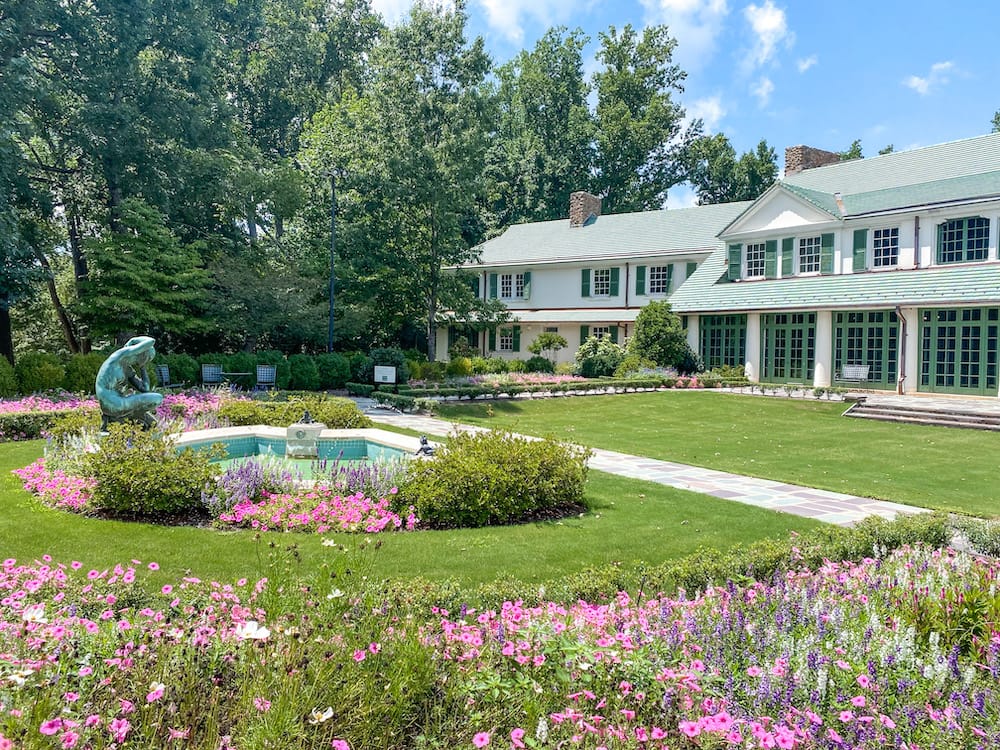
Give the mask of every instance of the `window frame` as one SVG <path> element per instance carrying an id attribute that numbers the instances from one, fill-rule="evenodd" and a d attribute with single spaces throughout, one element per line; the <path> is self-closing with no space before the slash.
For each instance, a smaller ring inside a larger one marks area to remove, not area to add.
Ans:
<path id="1" fill-rule="evenodd" d="M 753 280 L 766 278 L 766 241 L 744 244 L 744 259 L 743 278 L 749 280 Z M 751 273 L 751 263 L 757 264 L 759 262 L 760 273 Z M 752 248 L 755 253 L 759 251 L 759 258 L 755 258 L 751 259 L 751 252 Z"/>
<path id="2" fill-rule="evenodd" d="M 590 335 L 600 340 L 606 338 L 611 339 L 611 325 L 606 326 L 591 326 L 590 331 Z"/>
<path id="3" fill-rule="evenodd" d="M 605 268 L 594 268 L 591 272 L 591 294 L 595 297 L 611 297 L 611 267 Z M 599 291 L 599 285 L 606 287 L 606 291 Z M 599 282 L 599 276 L 603 277 Z"/>
<path id="4" fill-rule="evenodd" d="M 900 226 L 894 226 L 872 227 L 870 230 L 870 238 L 867 249 L 866 268 L 877 271 L 897 268 L 899 264 L 900 242 Z M 895 233 L 894 239 L 895 241 L 894 253 L 892 263 L 885 263 L 879 264 L 877 253 L 879 249 L 877 246 L 878 240 L 877 234 L 885 232 Z"/>
<path id="5" fill-rule="evenodd" d="M 935 265 L 952 265 L 964 263 L 981 263 L 990 259 L 990 244 L 991 218 L 987 216 L 975 215 L 946 219 L 936 225 Z M 948 251 L 952 253 L 958 252 L 962 255 L 959 259 L 943 260 L 945 238 L 946 226 L 961 222 L 961 249 Z M 976 248 L 972 251 L 982 253 L 982 257 L 970 257 L 969 226 L 970 221 L 983 222 L 983 226 L 977 227 L 985 230 L 983 236 L 975 238 L 982 240 L 983 244 L 982 248 Z"/>
<path id="6" fill-rule="evenodd" d="M 496 351 L 501 352 L 514 352 L 514 331 L 513 327 L 507 327 L 505 328 L 499 328 L 497 332 L 497 347 Z"/>
<path id="7" fill-rule="evenodd" d="M 794 260 L 794 267 L 795 275 L 801 276 L 820 275 L 822 271 L 822 234 L 812 236 L 796 237 L 796 244 Z M 811 268 L 808 270 L 803 270 L 803 257 L 804 243 L 810 243 L 811 246 L 814 240 L 815 243 L 813 248 L 814 252 L 809 252 L 809 257 L 814 259 L 815 269 Z"/>
<path id="8" fill-rule="evenodd" d="M 656 266 L 648 266 L 647 271 L 647 295 L 668 295 L 671 277 L 670 264 Z M 656 283 L 660 288 L 654 288 L 654 279 Z"/>

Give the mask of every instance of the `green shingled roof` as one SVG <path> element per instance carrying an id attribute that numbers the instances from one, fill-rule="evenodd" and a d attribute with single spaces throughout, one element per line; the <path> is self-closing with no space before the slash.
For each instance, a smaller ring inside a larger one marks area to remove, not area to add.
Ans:
<path id="1" fill-rule="evenodd" d="M 749 201 L 678 209 L 603 215 L 586 227 L 571 227 L 568 219 L 513 225 L 500 236 L 478 246 L 479 264 L 466 264 L 467 268 L 561 262 L 584 261 L 609 258 L 638 258 L 663 254 L 716 250 L 720 245 L 717 235 L 724 227 L 749 206 Z"/>
<path id="2" fill-rule="evenodd" d="M 730 312 L 900 306 L 923 306 L 943 304 L 996 304 L 1000 298 L 1000 262 L 902 270 L 754 281 L 730 282 L 725 280 L 725 251 L 712 254 L 670 298 L 674 310 L 680 313 Z"/>

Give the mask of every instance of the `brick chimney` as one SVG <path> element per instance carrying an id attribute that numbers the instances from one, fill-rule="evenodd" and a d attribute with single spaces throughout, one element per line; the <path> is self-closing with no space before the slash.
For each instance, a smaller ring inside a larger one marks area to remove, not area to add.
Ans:
<path id="1" fill-rule="evenodd" d="M 838 153 L 817 149 L 802 145 L 787 147 L 785 151 L 785 177 L 797 174 L 805 170 L 836 163 L 841 160 Z"/>
<path id="2" fill-rule="evenodd" d="M 571 227 L 580 227 L 585 226 L 592 217 L 597 218 L 601 213 L 601 198 L 584 191 L 572 192 L 570 197 L 569 218 Z"/>

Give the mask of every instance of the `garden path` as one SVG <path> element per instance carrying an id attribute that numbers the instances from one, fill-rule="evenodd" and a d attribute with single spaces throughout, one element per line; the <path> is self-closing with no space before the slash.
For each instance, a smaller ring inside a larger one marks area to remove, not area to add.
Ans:
<path id="1" fill-rule="evenodd" d="M 718 498 L 806 517 L 842 526 L 850 526 L 869 516 L 880 516 L 885 518 L 927 512 L 921 508 L 764 479 L 757 478 L 595 448 L 589 464 L 592 469 L 620 476 L 648 481 L 676 488 L 710 495 Z M 433 436 L 444 437 L 456 431 L 478 431 L 484 428 L 456 423 L 423 415 L 407 414 L 379 409 L 370 399 L 357 399 L 360 407 L 375 421 Z"/>

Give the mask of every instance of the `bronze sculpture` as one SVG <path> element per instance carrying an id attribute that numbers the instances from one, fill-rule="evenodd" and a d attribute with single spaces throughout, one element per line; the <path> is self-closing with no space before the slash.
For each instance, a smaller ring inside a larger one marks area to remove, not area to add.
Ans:
<path id="1" fill-rule="evenodd" d="M 138 336 L 132 338 L 122 347 L 109 356 L 99 369 L 96 380 L 96 395 L 102 411 L 102 432 L 110 422 L 129 421 L 140 423 L 148 430 L 156 423 L 152 412 L 163 400 L 162 394 L 152 392 L 146 366 L 155 358 L 154 339 L 147 336 Z"/>

